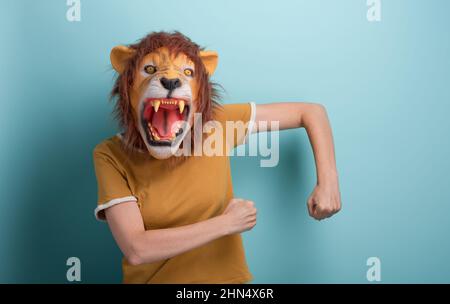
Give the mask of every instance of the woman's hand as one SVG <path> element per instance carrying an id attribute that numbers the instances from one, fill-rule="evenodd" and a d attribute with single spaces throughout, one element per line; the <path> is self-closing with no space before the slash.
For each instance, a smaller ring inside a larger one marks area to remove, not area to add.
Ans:
<path id="1" fill-rule="evenodd" d="M 227 207 L 222 215 L 225 221 L 227 235 L 231 234 L 240 233 L 252 229 L 256 224 L 256 218 L 257 210 L 254 206 L 254 202 L 248 200 L 233 198 L 229 203 Z"/>
<path id="2" fill-rule="evenodd" d="M 310 216 L 318 220 L 321 220 L 330 217 L 341 210 L 341 204 L 340 193 L 337 178 L 333 178 L 324 183 L 319 183 L 317 184 L 307 202 L 308 209 Z"/>

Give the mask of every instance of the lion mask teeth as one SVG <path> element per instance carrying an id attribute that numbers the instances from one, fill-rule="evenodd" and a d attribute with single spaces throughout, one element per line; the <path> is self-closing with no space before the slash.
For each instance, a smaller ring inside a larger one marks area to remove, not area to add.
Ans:
<path id="1" fill-rule="evenodd" d="M 154 106 L 154 111 L 157 112 L 158 112 L 158 110 L 160 106 L 161 102 L 159 101 L 153 101 L 152 104 L 153 108 Z"/>
<path id="2" fill-rule="evenodd" d="M 152 105 L 154 109 L 155 112 L 158 112 L 159 108 L 161 104 L 167 104 L 178 105 L 179 111 L 181 115 L 184 111 L 185 107 L 185 101 L 183 100 L 176 100 L 172 101 L 162 100 L 164 101 L 158 100 L 154 100 L 156 101 L 152 101 Z"/>
<path id="3" fill-rule="evenodd" d="M 187 121 L 189 113 L 189 103 L 182 99 L 172 98 L 156 99 L 152 98 L 148 98 L 144 106 L 142 115 L 145 128 L 150 137 L 151 140 L 156 142 L 169 144 L 175 140 L 177 136 L 181 135 L 183 123 Z"/>
<path id="4" fill-rule="evenodd" d="M 185 106 L 185 102 L 182 100 L 181 99 L 178 103 L 179 109 L 180 114 L 182 114 L 184 110 Z"/>

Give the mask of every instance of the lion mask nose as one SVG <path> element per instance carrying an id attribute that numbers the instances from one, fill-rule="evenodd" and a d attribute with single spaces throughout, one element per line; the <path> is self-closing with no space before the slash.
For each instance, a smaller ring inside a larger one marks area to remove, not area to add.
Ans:
<path id="1" fill-rule="evenodd" d="M 160 81 L 163 87 L 168 90 L 171 91 L 175 90 L 177 88 L 181 87 L 181 83 L 180 79 L 176 78 L 170 79 L 166 79 L 168 78 L 164 77 L 160 79 Z"/>

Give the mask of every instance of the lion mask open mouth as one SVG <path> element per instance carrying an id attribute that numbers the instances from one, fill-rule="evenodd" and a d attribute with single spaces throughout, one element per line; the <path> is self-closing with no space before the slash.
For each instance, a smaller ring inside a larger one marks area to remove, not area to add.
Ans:
<path id="1" fill-rule="evenodd" d="M 191 109 L 190 101 L 184 99 L 170 98 L 146 98 L 142 107 L 141 116 L 141 121 L 142 129 L 145 130 L 145 135 L 147 140 L 150 145 L 163 146 L 172 146 L 177 137 L 183 135 L 185 129 L 188 126 Z"/>

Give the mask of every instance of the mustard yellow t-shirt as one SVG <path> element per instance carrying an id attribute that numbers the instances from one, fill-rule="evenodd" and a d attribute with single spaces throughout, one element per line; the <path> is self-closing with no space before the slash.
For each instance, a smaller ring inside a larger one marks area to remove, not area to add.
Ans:
<path id="1" fill-rule="evenodd" d="M 191 156 L 175 167 L 166 166 L 165 161 L 153 158 L 147 152 L 139 151 L 130 154 L 123 149 L 120 136 L 115 136 L 100 143 L 94 150 L 94 162 L 98 186 L 98 206 L 95 211 L 96 218 L 104 221 L 104 210 L 121 202 L 136 201 L 140 210 L 146 230 L 167 228 L 188 225 L 222 214 L 233 194 L 229 156 Z M 132 266 L 123 258 L 122 265 L 124 283 L 244 283 L 253 279 L 247 265 L 241 235 L 233 234 L 212 241 L 202 246 L 165 260 L 154 263 Z M 215 111 L 214 120 L 219 122 L 225 131 L 225 121 L 241 121 L 251 128 L 255 114 L 253 103 L 225 105 Z M 247 131 L 242 135 L 234 134 L 235 145 L 244 142 Z"/>

